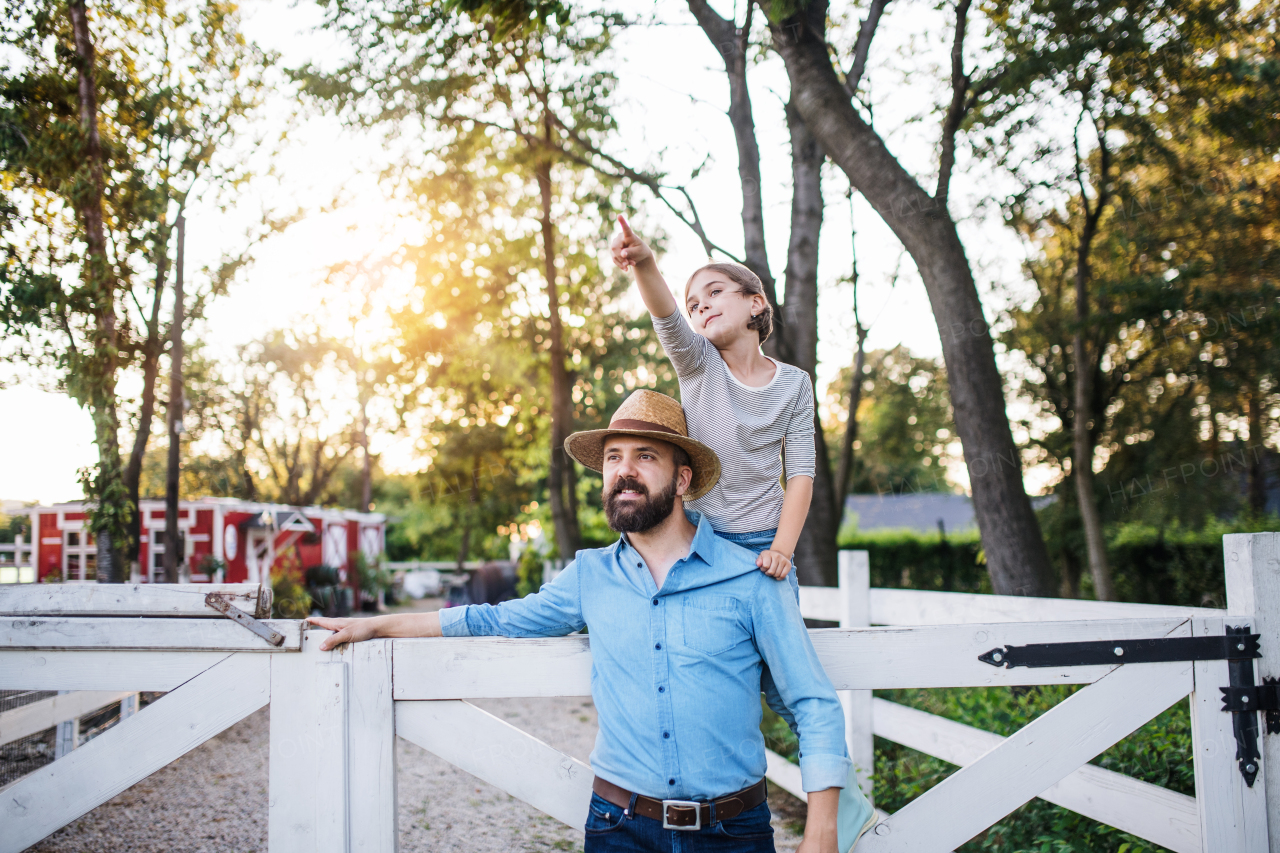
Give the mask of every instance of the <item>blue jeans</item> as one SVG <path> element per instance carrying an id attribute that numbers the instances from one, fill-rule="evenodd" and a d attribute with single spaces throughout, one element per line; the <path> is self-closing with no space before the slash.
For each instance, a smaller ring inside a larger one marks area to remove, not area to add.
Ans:
<path id="1" fill-rule="evenodd" d="M 715 820 L 698 830 L 663 830 L 661 821 L 632 814 L 626 817 L 623 809 L 593 793 L 585 827 L 585 853 L 715 853 L 774 853 L 773 830 L 770 824 L 771 815 L 767 801 L 728 820 Z"/>
<path id="2" fill-rule="evenodd" d="M 793 733 L 799 736 L 794 716 L 782 701 L 767 664 L 762 668 L 761 685 L 768 706 L 786 722 Z M 777 528 L 763 531 L 740 533 L 728 533 L 717 531 L 717 535 L 726 540 L 739 545 L 758 554 L 769 548 L 773 541 Z M 795 564 L 787 575 L 787 579 L 799 603 L 799 588 Z"/>

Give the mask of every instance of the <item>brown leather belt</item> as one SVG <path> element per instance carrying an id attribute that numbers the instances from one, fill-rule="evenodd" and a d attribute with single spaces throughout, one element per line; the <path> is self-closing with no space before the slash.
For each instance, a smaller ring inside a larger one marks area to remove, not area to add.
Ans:
<path id="1" fill-rule="evenodd" d="M 695 830 L 712 824 L 712 805 L 715 805 L 715 820 L 730 819 L 765 802 L 767 795 L 766 781 L 762 779 L 758 783 L 709 803 L 680 800 L 660 800 L 635 794 L 635 814 L 663 822 L 663 827 L 668 829 Z M 609 802 L 624 809 L 630 808 L 633 793 L 597 776 L 593 782 L 593 791 Z"/>

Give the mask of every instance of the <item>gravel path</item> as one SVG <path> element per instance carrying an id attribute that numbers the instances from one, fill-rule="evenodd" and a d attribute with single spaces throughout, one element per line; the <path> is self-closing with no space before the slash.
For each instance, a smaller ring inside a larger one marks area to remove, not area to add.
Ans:
<path id="1" fill-rule="evenodd" d="M 38 853 L 118 853 L 122 848 L 139 853 L 247 853 L 266 850 L 268 709 L 261 710 L 29 849 Z M 397 741 L 400 848 L 405 853 L 501 853 L 582 850 L 582 831 L 571 829 L 404 740 Z M 585 762 L 593 744 L 596 725 L 595 710 L 589 699 L 483 700 L 476 704 Z M 779 851 L 792 851 L 799 840 L 786 826 L 804 817 L 801 803 L 783 791 L 770 791 Z"/>

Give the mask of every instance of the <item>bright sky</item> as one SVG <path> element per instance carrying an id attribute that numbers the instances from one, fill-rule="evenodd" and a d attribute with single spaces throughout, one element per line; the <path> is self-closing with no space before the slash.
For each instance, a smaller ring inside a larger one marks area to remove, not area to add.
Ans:
<path id="1" fill-rule="evenodd" d="M 323 271 L 331 263 L 368 257 L 414 237 L 415 222 L 396 217 L 372 173 L 383 152 L 377 140 L 347 132 L 328 116 L 310 115 L 291 131 L 289 143 L 277 163 L 278 179 L 260 182 L 222 213 L 213 204 L 196 204 L 188 215 L 188 276 L 226 252 L 241 251 L 245 231 L 267 207 L 304 209 L 307 218 L 258 248 L 256 262 L 192 334 L 220 353 L 310 313 L 324 296 Z M 682 1 L 660 0 L 655 7 L 660 26 L 635 27 L 618 40 L 623 158 L 638 165 L 659 162 L 675 180 L 712 156 L 691 189 L 713 240 L 729 248 L 740 246 L 739 192 L 732 132 L 726 116 L 727 86 L 719 59 Z M 935 167 L 939 119 L 932 109 L 945 90 L 935 82 L 946 56 L 951 22 L 929 4 L 890 5 L 872 49 L 870 78 L 876 106 L 875 122 L 903 164 L 926 181 Z M 0 471 L 0 498 L 49 502 L 79 498 L 77 470 L 95 460 L 89 416 L 63 395 L 41 391 L 30 381 L 0 390 L 0 445 L 7 449 Z M 861 199 L 854 199 L 863 317 L 870 324 L 869 349 L 904 344 L 919 355 L 940 355 L 940 343 L 924 290 L 908 258 L 896 288 L 887 287 L 901 251 L 895 238 Z M 951 201 L 989 313 L 1026 290 L 1017 266 L 1023 250 L 996 218 L 974 213 L 996 178 L 961 155 Z M 850 267 L 850 213 L 844 176 L 829 166 L 821 257 L 821 385 L 852 360 L 854 343 L 849 286 L 836 283 Z M 752 71 L 753 103 L 763 159 L 766 225 L 772 266 L 779 279 L 784 269 L 790 201 L 787 133 L 782 106 L 788 86 L 784 70 L 775 56 Z M 334 51 L 333 41 L 311 29 L 320 17 L 315 6 L 290 0 L 251 0 L 245 4 L 248 35 L 280 53 L 288 66 Z M 705 260 L 697 238 L 657 202 L 649 202 L 644 217 L 661 222 L 672 241 L 662 266 L 672 282 Z M 373 447 L 391 470 L 413 466 L 409 442 L 404 439 Z M 291 105 L 279 95 L 272 117 L 286 115 Z M 1030 473 L 1027 487 L 1039 490 L 1044 474 Z"/>

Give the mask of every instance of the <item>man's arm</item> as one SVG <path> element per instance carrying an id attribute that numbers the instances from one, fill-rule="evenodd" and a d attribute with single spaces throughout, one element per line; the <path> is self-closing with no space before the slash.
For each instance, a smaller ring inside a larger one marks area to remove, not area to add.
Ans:
<path id="1" fill-rule="evenodd" d="M 582 618 L 578 567 L 575 561 L 550 583 L 535 594 L 496 605 L 471 605 L 433 613 L 397 614 L 368 618 L 335 618 L 309 617 L 309 623 L 338 632 L 322 641 L 321 650 L 327 650 L 342 643 L 382 638 L 465 636 L 545 637 L 566 635 L 585 626 Z"/>
<path id="2" fill-rule="evenodd" d="M 310 617 L 306 620 L 311 624 L 336 632 L 321 643 L 321 650 L 326 651 L 340 644 L 383 638 L 441 637 L 439 612 L 428 613 L 393 614 L 367 618 L 338 618 Z"/>
<path id="3" fill-rule="evenodd" d="M 752 597 L 752 626 L 756 644 L 773 677 L 782 701 L 795 717 L 800 741 L 800 764 L 803 788 L 809 795 L 810 810 L 806 824 L 804 853 L 834 853 L 837 846 L 837 808 L 839 792 L 847 783 L 851 766 L 845 742 L 843 709 L 818 659 L 790 588 L 759 576 L 759 581 Z"/>

